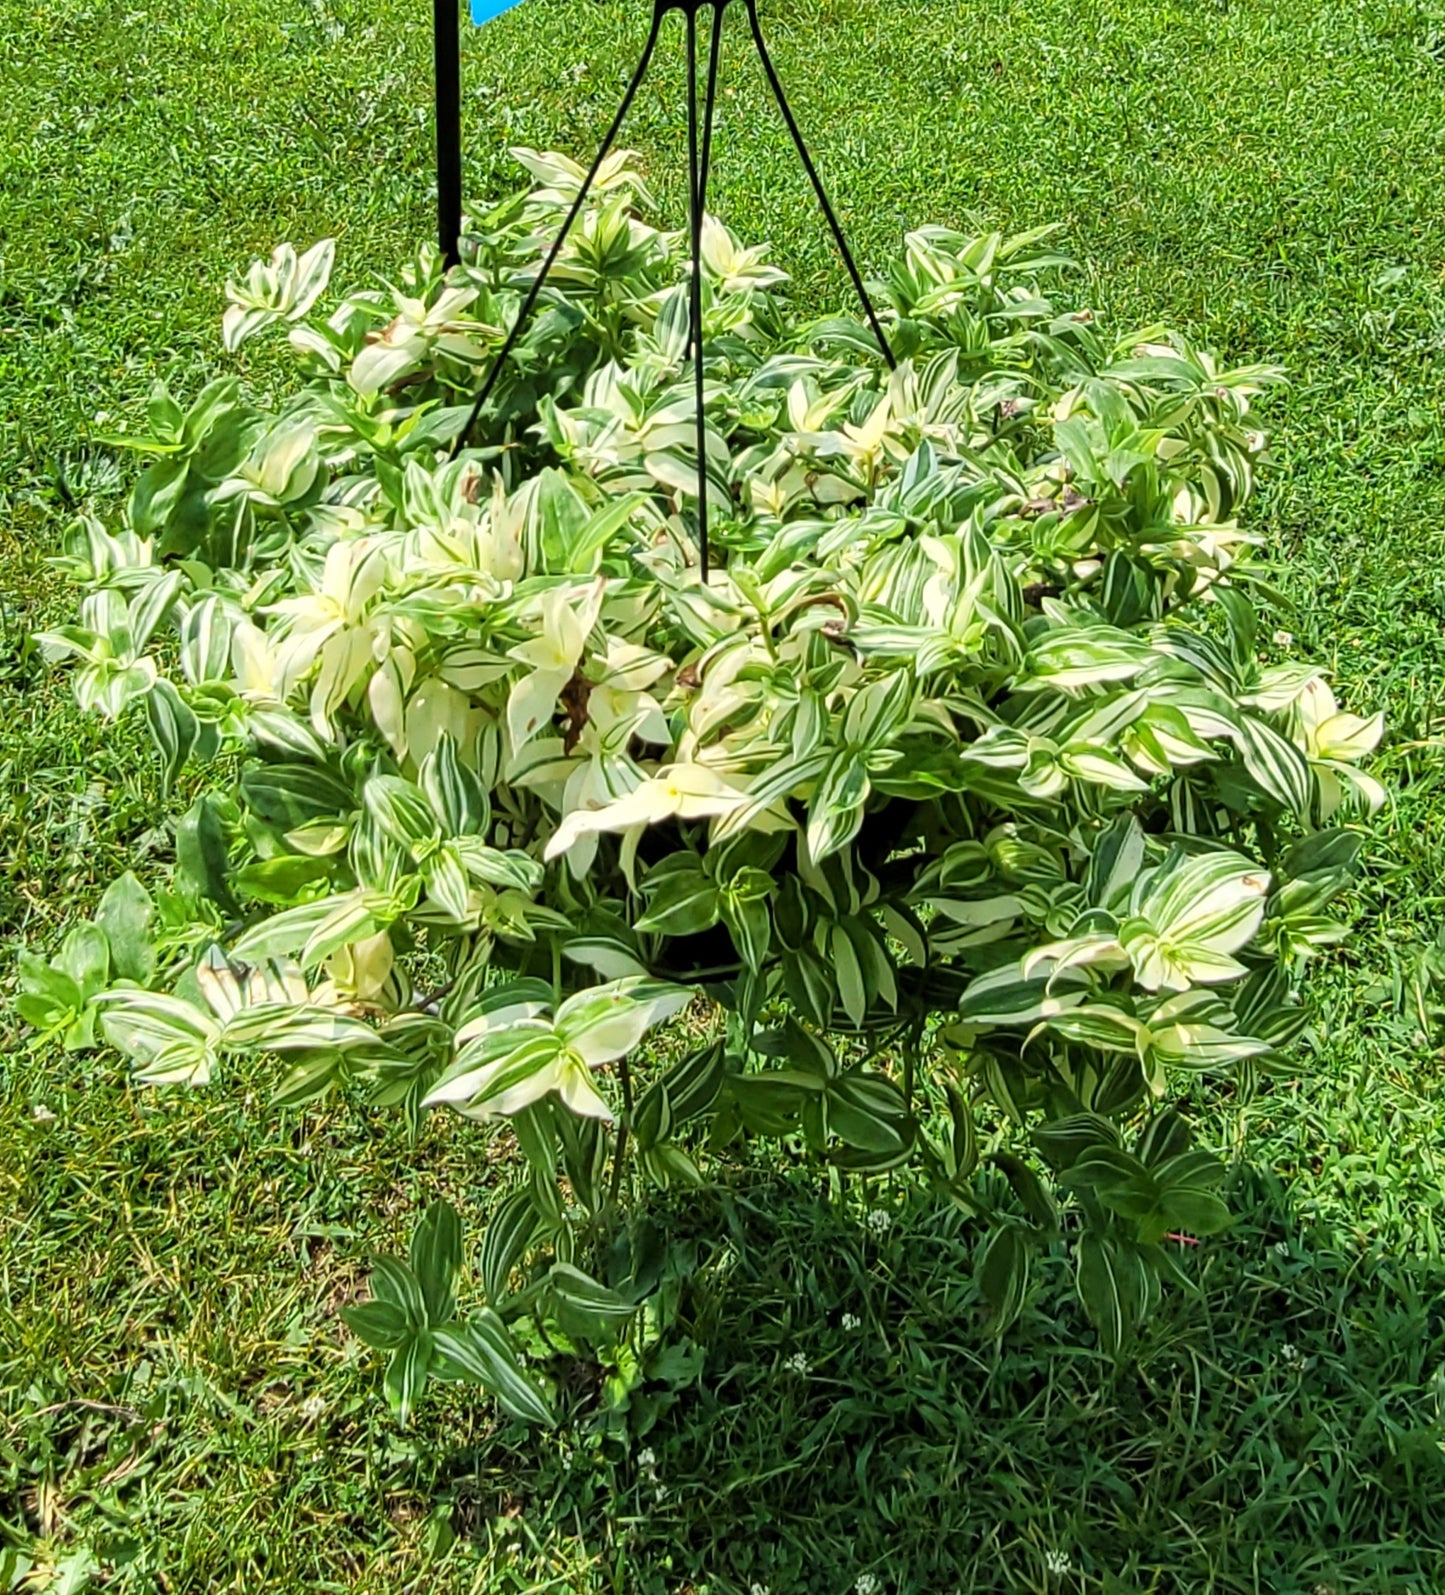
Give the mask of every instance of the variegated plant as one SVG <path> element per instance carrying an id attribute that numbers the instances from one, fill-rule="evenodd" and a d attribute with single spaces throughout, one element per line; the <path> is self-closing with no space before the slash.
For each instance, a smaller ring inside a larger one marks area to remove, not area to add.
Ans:
<path id="1" fill-rule="evenodd" d="M 1173 1266 L 1166 1235 L 1220 1229 L 1222 1171 L 1167 1105 L 1178 1074 L 1244 1078 L 1275 1063 L 1308 1021 L 1298 986 L 1311 952 L 1340 935 L 1329 914 L 1382 789 L 1360 767 L 1382 727 L 1338 709 L 1319 668 L 1267 656 L 1252 532 L 1241 522 L 1263 443 L 1250 411 L 1267 369 L 1230 370 L 1160 328 L 1117 336 L 1045 299 L 1040 281 L 1062 264 L 1039 233 L 1011 239 L 920 231 L 883 287 L 896 373 L 855 321 L 788 322 L 778 302 L 782 273 L 711 218 L 704 229 L 707 461 L 695 460 L 683 241 L 639 219 L 650 201 L 632 164 L 613 161 L 487 411 L 465 436 L 468 407 L 581 173 L 562 157 L 522 153 L 542 187 L 472 221 L 467 259 L 448 275 L 425 249 L 392 289 L 358 292 L 320 316 L 332 250 L 283 251 L 230 288 L 227 346 L 284 325 L 306 380 L 273 412 L 223 378 L 185 409 L 158 389 L 140 450 L 151 456 L 119 530 L 82 521 L 61 562 L 84 591 L 78 622 L 41 640 L 74 660 L 85 706 L 149 716 L 169 788 L 183 773 L 202 793 L 178 825 L 176 879 L 154 905 L 126 878 L 124 949 L 107 953 L 106 918 L 25 969 L 27 1019 L 81 1047 L 101 1029 L 149 1081 L 205 1081 L 230 1049 L 278 1054 L 287 1103 L 352 1080 L 414 1118 L 435 1107 L 513 1130 L 530 1170 L 483 1245 L 486 1317 L 454 1325 L 452 1229 L 432 1214 L 410 1268 L 390 1262 L 357 1329 L 393 1352 L 389 1388 L 404 1409 L 428 1374 L 488 1381 L 526 1417 L 548 1408 L 517 1368 L 506 1323 L 527 1312 L 594 1349 L 657 1332 L 642 1273 L 582 1248 L 645 1183 L 697 1182 L 744 1140 L 795 1137 L 842 1169 L 874 1174 L 910 1161 L 981 1222 L 980 1290 L 999 1327 L 1019 1308 L 1031 1248 L 1071 1239 L 1082 1297 L 1108 1345 L 1121 1344 Z M 698 489 L 709 493 L 717 570 L 700 576 L 693 533 Z"/>

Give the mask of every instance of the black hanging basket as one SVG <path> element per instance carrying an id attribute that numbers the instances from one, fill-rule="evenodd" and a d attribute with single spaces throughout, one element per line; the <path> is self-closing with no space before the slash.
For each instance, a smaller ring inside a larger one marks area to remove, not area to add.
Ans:
<path id="1" fill-rule="evenodd" d="M 491 394 L 500 373 L 525 330 L 543 288 L 652 63 L 667 14 L 678 11 L 684 20 L 688 92 L 688 150 L 691 258 L 689 351 L 694 368 L 698 493 L 698 552 L 703 575 L 709 570 L 708 509 L 704 475 L 705 447 L 701 240 L 711 158 L 723 22 L 729 7 L 740 3 L 746 12 L 752 44 L 884 360 L 893 370 L 895 359 L 847 240 L 788 101 L 762 32 L 757 0 L 654 0 L 651 24 L 638 61 L 607 133 L 486 377 L 454 449 L 460 449 Z M 457 0 L 434 0 L 439 241 L 449 265 L 458 261 L 462 203 L 459 30 Z M 700 112 L 698 86 L 698 12 L 713 12 L 705 85 Z"/>

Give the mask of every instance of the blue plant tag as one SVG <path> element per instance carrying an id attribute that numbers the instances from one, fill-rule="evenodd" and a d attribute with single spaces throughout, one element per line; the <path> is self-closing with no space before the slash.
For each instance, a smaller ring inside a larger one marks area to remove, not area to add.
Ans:
<path id="1" fill-rule="evenodd" d="M 519 3 L 519 0 L 470 0 L 472 21 L 476 25 L 482 25 Z"/>

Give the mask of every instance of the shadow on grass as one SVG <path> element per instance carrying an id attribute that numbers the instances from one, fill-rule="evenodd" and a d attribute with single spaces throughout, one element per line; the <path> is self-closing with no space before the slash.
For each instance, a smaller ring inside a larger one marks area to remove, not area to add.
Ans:
<path id="1" fill-rule="evenodd" d="M 376 1360 L 345 1344 L 334 1310 L 359 1290 L 369 1249 L 395 1250 L 426 1201 L 445 1193 L 477 1220 L 496 1204 L 498 1171 L 450 1121 L 430 1122 L 418 1142 L 341 1104 L 279 1119 L 261 1109 L 261 1076 L 237 1078 L 224 1096 L 139 1094 L 11 1054 L 0 1083 L 0 1188 L 18 1218 L 0 1255 L 0 1575 L 1 1591 L 31 1562 L 30 1595 L 69 1560 L 106 1589 L 182 1591 L 237 1587 L 395 1595 L 569 1591 L 585 1595 L 935 1595 L 1035 1591 L 1055 1595 L 1439 1595 L 1445 1588 L 1444 1268 L 1297 1215 L 1323 1182 L 1240 1171 L 1233 1180 L 1234 1230 L 1189 1251 L 1200 1294 L 1169 1293 L 1131 1362 L 1099 1355 L 1060 1254 L 1039 1265 L 1024 1316 L 1000 1343 L 988 1337 L 973 1280 L 977 1239 L 960 1217 L 900 1180 L 825 1202 L 816 1174 L 736 1172 L 730 1194 L 681 1198 L 654 1216 L 710 1256 L 687 1313 L 706 1362 L 644 1433 L 582 1421 L 554 1435 L 503 1424 L 474 1390 L 429 1393 L 413 1429 L 398 1433 L 379 1396 Z M 1361 1187 L 1353 1210 L 1362 1224 L 1386 1210 Z M 1392 1166 L 1414 1154 L 1398 1130 Z"/>
<path id="2" fill-rule="evenodd" d="M 959 1215 L 919 1201 L 882 1209 L 827 1203 L 799 1179 L 686 1209 L 699 1236 L 730 1234 L 724 1262 L 697 1302 L 707 1368 L 639 1437 L 568 1435 L 561 1449 L 495 1445 L 445 1464 L 431 1491 L 458 1503 L 455 1526 L 488 1550 L 496 1588 L 532 1589 L 550 1554 L 588 1552 L 597 1590 L 902 1595 L 947 1595 L 956 1591 L 1200 1591 L 1282 1595 L 1425 1594 L 1445 1590 L 1445 1373 L 1441 1271 L 1297 1226 L 1279 1181 L 1248 1169 L 1234 1179 L 1235 1229 L 1192 1250 L 1198 1296 L 1170 1293 L 1129 1361 L 1102 1356 L 1074 1298 L 1062 1253 L 1038 1269 L 1029 1309 L 1000 1343 L 987 1336 L 973 1282 L 975 1238 Z"/>

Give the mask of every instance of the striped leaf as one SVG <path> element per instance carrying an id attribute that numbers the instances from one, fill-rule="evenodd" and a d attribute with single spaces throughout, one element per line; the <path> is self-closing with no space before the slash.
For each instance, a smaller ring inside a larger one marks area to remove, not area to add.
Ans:
<path id="1" fill-rule="evenodd" d="M 555 1427 L 557 1419 L 544 1391 L 525 1369 L 518 1351 L 503 1321 L 492 1311 L 485 1308 L 465 1325 L 452 1325 L 433 1334 L 435 1352 L 445 1374 L 479 1384 L 491 1394 L 505 1411 L 522 1421 L 544 1427 Z"/>
<path id="2" fill-rule="evenodd" d="M 425 1385 L 435 1354 L 433 1335 L 428 1331 L 422 1330 L 414 1333 L 392 1353 L 385 1372 L 384 1387 L 388 1401 L 402 1426 L 406 1426 Z"/>
<path id="3" fill-rule="evenodd" d="M 162 760 L 162 794 L 168 797 L 180 772 L 196 746 L 199 730 L 197 718 L 169 680 L 162 678 L 157 681 L 145 700 L 148 726 Z"/>
<path id="4" fill-rule="evenodd" d="M 699 934 L 717 924 L 722 912 L 722 894 L 717 883 L 704 869 L 697 855 L 685 851 L 669 855 L 643 878 L 640 889 L 647 908 L 634 922 L 635 929 L 645 933 L 675 937 Z"/>
<path id="5" fill-rule="evenodd" d="M 429 1206 L 414 1231 L 409 1254 L 410 1266 L 420 1286 L 423 1297 L 427 1324 L 437 1328 L 449 1321 L 453 1312 L 455 1280 L 462 1260 L 462 1233 L 460 1220 L 454 1207 L 446 1201 L 436 1201 Z"/>
<path id="6" fill-rule="evenodd" d="M 231 675 L 234 626 L 220 598 L 212 593 L 189 608 L 182 623 L 180 661 L 185 676 L 192 685 L 228 684 Z"/>
<path id="7" fill-rule="evenodd" d="M 525 1187 L 510 1194 L 500 1205 L 492 1216 L 484 1233 L 478 1261 L 478 1270 L 486 1299 L 495 1306 L 505 1302 L 510 1294 L 510 1278 L 524 1256 L 538 1228 L 539 1215 L 530 1193 Z"/>
<path id="8" fill-rule="evenodd" d="M 958 1007 L 958 1018 L 964 1024 L 976 1027 L 1025 1027 L 1064 1012 L 1084 1002 L 1087 994 L 1071 971 L 1067 980 L 1051 981 L 1051 972 L 1039 972 L 1025 979 L 1014 966 L 1006 966 L 975 978 L 965 991 Z"/>
<path id="9" fill-rule="evenodd" d="M 980 1293 L 989 1309 L 989 1333 L 1001 1336 L 1020 1314 L 1027 1293 L 1031 1256 L 1029 1244 L 1017 1224 L 1003 1223 L 988 1236 L 980 1253 L 976 1273 Z"/>
<path id="10" fill-rule="evenodd" d="M 490 803 L 486 789 L 477 774 L 459 761 L 456 740 L 446 732 L 439 740 L 436 747 L 423 763 L 419 775 L 420 784 L 445 837 L 451 838 L 483 834 L 490 823 Z"/>
<path id="11" fill-rule="evenodd" d="M 1138 1250 L 1109 1235 L 1087 1232 L 1079 1237 L 1075 1249 L 1075 1278 L 1080 1300 L 1099 1335 L 1101 1349 L 1116 1356 L 1130 1341 L 1136 1329 L 1157 1298 L 1157 1279 Z"/>
<path id="12" fill-rule="evenodd" d="M 832 756 L 821 773 L 810 801 L 806 837 L 809 856 L 814 864 L 819 864 L 852 842 L 862 827 L 865 805 L 871 789 L 866 763 L 861 755 L 846 747 Z"/>
<path id="13" fill-rule="evenodd" d="M 409 852 L 421 843 L 434 840 L 442 834 L 439 820 L 419 788 L 399 777 L 373 774 L 367 781 L 363 793 L 365 809 L 384 836 Z"/>
<path id="14" fill-rule="evenodd" d="M 1303 821 L 1309 821 L 1313 807 L 1314 781 L 1306 755 L 1295 745 L 1262 721 L 1246 715 L 1239 722 L 1238 744 L 1243 762 L 1248 773 L 1267 796 Z"/>
<path id="15" fill-rule="evenodd" d="M 1233 852 L 1217 851 L 1188 856 L 1176 852 L 1161 866 L 1143 876 L 1133 893 L 1132 914 L 1119 929 L 1119 941 L 1132 962 L 1138 982 L 1151 992 L 1163 988 L 1182 992 L 1192 985 L 1213 984 L 1241 977 L 1246 970 L 1232 955 L 1252 941 L 1262 921 L 1270 884 L 1269 874 Z"/>

